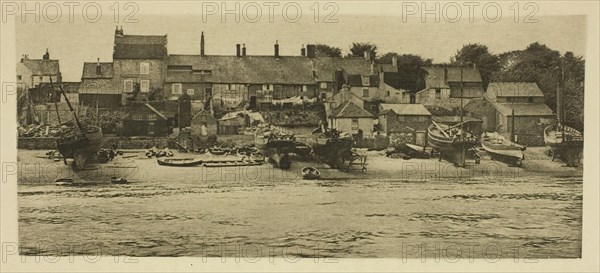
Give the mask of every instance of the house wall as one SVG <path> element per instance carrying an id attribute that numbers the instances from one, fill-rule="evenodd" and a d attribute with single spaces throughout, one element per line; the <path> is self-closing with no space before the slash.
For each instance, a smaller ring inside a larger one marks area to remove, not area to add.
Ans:
<path id="1" fill-rule="evenodd" d="M 108 108 L 115 109 L 121 107 L 122 99 L 122 95 L 118 94 L 94 94 L 84 93 L 79 95 L 79 104 L 91 107 L 96 107 L 96 104 L 100 108 Z"/>
<path id="2" fill-rule="evenodd" d="M 514 135 L 517 137 L 514 141 L 520 144 L 530 146 L 544 146 L 543 131 L 546 126 L 550 125 L 552 121 L 552 116 L 517 116 L 515 118 Z M 511 136 L 512 124 L 512 116 L 505 116 L 500 113 L 498 113 L 501 129 L 498 131 L 509 140 Z"/>
<path id="3" fill-rule="evenodd" d="M 543 97 L 497 97 L 495 102 L 502 103 L 513 103 L 511 102 L 518 103 L 545 103 L 545 98 Z"/>
<path id="4" fill-rule="evenodd" d="M 122 92 L 125 92 L 124 81 L 130 79 L 138 83 L 142 80 L 149 80 L 149 93 L 154 89 L 163 89 L 163 81 L 166 70 L 162 59 L 115 59 L 113 63 L 115 87 Z M 149 74 L 140 74 L 140 63 L 149 63 Z"/>
<path id="5" fill-rule="evenodd" d="M 206 91 L 208 89 L 212 89 L 212 83 L 182 83 L 182 93 L 187 91 L 189 89 L 194 89 L 194 94 L 188 94 L 192 100 L 201 101 L 205 101 L 208 95 Z M 174 83 L 165 83 L 163 89 L 163 94 L 167 100 L 177 100 L 181 94 L 173 94 L 173 90 L 172 88 Z"/>
<path id="6" fill-rule="evenodd" d="M 192 135 L 202 135 L 202 131 L 201 129 L 203 124 L 206 126 L 208 135 L 213 135 L 217 134 L 218 128 L 217 120 L 207 112 L 203 113 L 195 116 L 192 120 L 191 125 Z"/>
<path id="7" fill-rule="evenodd" d="M 126 109 L 126 116 L 123 121 L 122 136 L 155 136 L 159 137 L 168 135 L 167 120 L 161 117 L 153 111 L 144 105 L 136 105 Z M 156 119 L 154 120 L 149 119 L 149 114 L 156 114 Z M 140 114 L 142 118 L 140 120 L 136 120 L 135 117 L 136 114 Z M 150 133 L 149 130 L 152 125 L 153 127 L 153 133 Z"/>
<path id="8" fill-rule="evenodd" d="M 20 84 L 20 87 L 25 88 L 29 88 L 33 87 L 33 82 L 32 73 L 23 63 L 19 62 L 18 62 L 16 66 L 17 74 L 17 83 Z M 21 79 L 19 80 L 18 76 L 21 76 Z"/>
<path id="9" fill-rule="evenodd" d="M 401 90 L 396 89 L 391 86 L 384 83 L 382 83 L 379 88 L 380 98 L 386 103 L 410 103 L 410 98 L 409 94 L 406 93 Z"/>
<path id="10" fill-rule="evenodd" d="M 365 136 L 370 135 L 373 129 L 373 118 L 358 118 L 358 127 L 356 130 L 352 130 L 352 118 L 334 118 L 333 121 L 333 128 L 336 128 L 341 131 L 353 134 L 357 134 L 360 128 Z"/>
<path id="11" fill-rule="evenodd" d="M 465 112 L 471 116 L 478 119 L 482 121 L 482 130 L 490 132 L 496 132 L 499 124 L 496 118 L 497 117 L 496 110 L 492 104 L 486 100 L 482 99 L 473 100 L 464 106 Z"/>
<path id="12" fill-rule="evenodd" d="M 381 99 L 381 93 L 378 87 L 371 87 L 355 86 L 351 86 L 350 88 L 350 92 L 362 99 L 365 100 L 369 100 L 369 101 Z M 368 96 L 364 96 L 363 94 L 363 90 L 367 89 L 369 92 Z M 360 105 L 362 104 L 357 104 Z"/>

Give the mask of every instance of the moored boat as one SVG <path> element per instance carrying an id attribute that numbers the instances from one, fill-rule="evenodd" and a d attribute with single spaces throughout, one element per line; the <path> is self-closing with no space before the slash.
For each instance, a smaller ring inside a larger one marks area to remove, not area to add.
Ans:
<path id="1" fill-rule="evenodd" d="M 345 161 L 349 160 L 352 155 L 352 147 L 353 141 L 352 137 L 348 134 L 343 133 L 335 129 L 327 129 L 319 128 L 314 130 L 310 139 L 310 145 L 314 154 L 323 159 L 331 166 L 335 168 L 339 168 L 341 164 L 345 163 Z"/>
<path id="2" fill-rule="evenodd" d="M 192 158 L 157 158 L 157 163 L 160 165 L 164 166 L 185 167 L 189 167 L 201 165 L 204 161 L 202 159 Z"/>
<path id="3" fill-rule="evenodd" d="M 544 140 L 546 145 L 550 150 L 553 160 L 557 157 L 561 157 L 566 162 L 568 166 L 578 166 L 580 159 L 580 155 L 583 150 L 583 137 L 582 133 L 575 129 L 564 125 L 550 125 L 544 129 Z"/>
<path id="4" fill-rule="evenodd" d="M 440 158 L 444 158 L 458 166 L 464 167 L 466 162 L 466 152 L 477 144 L 477 138 L 457 126 L 445 126 L 432 121 L 432 123 L 428 129 L 428 142 L 432 149 L 440 153 Z"/>
<path id="5" fill-rule="evenodd" d="M 503 159 L 508 161 L 521 167 L 524 157 L 523 151 L 527 148 L 526 147 L 510 141 L 503 136 L 497 133 L 484 132 L 481 136 L 481 144 L 483 149 L 492 155 L 492 158 Z"/>
<path id="6" fill-rule="evenodd" d="M 303 179 L 309 180 L 313 180 L 321 178 L 320 177 L 320 171 L 316 168 L 312 167 L 308 166 L 310 167 L 304 167 L 301 171 Z"/>
<path id="7" fill-rule="evenodd" d="M 122 177 L 111 177 L 110 180 L 111 183 L 114 184 L 127 184 L 128 182 L 128 180 Z"/>

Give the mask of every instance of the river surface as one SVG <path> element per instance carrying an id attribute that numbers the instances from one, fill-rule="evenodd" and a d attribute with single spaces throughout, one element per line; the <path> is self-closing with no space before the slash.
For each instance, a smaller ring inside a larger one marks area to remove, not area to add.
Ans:
<path id="1" fill-rule="evenodd" d="M 18 198 L 19 216 L 19 239 L 22 254 L 66 255 L 90 254 L 144 256 L 263 257 L 400 257 L 454 260 L 467 257 L 493 259 L 499 258 L 532 259 L 581 257 L 582 219 L 582 176 L 541 173 L 518 177 L 507 175 L 471 177 L 431 177 L 412 179 L 397 174 L 398 170 L 390 170 L 377 176 L 374 171 L 343 173 L 333 170 L 323 170 L 323 179 L 318 181 L 301 180 L 299 169 L 311 163 L 295 162 L 291 171 L 274 170 L 270 165 L 239 168 L 179 168 L 160 166 L 152 159 L 128 158 L 86 173 L 71 173 L 59 162 L 36 158 L 33 151 L 20 151 Z M 52 182 L 55 178 L 69 176 L 88 181 L 80 185 L 57 186 Z M 105 181 L 112 175 L 126 176 L 132 183 L 115 186 Z"/>

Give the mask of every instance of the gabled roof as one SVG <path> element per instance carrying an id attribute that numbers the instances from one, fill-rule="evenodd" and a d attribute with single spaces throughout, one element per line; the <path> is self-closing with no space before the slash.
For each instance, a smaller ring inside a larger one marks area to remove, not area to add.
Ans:
<path id="1" fill-rule="evenodd" d="M 164 115 L 151 105 L 147 103 L 144 103 L 145 106 L 155 113 L 162 118 L 166 120 L 167 119 L 165 115 Z"/>
<path id="2" fill-rule="evenodd" d="M 115 35 L 113 57 L 113 59 L 161 59 L 167 56 L 167 35 Z"/>
<path id="3" fill-rule="evenodd" d="M 245 56 L 241 57 L 231 56 L 211 56 L 189 55 L 169 55 L 167 66 L 191 66 L 195 71 L 207 70 L 212 72 L 211 81 L 214 83 L 236 83 L 259 84 L 314 84 L 315 80 L 312 74 L 312 66 L 309 58 L 300 56 L 280 56 L 278 59 L 273 56 Z M 168 71 L 168 75 L 173 75 L 172 78 L 179 77 L 186 80 L 198 80 L 199 75 L 188 75 L 178 72 Z"/>
<path id="4" fill-rule="evenodd" d="M 348 85 L 353 86 L 363 86 L 363 82 L 362 77 L 364 76 L 368 76 L 369 78 L 369 87 L 375 87 L 379 86 L 379 77 L 376 75 L 363 75 L 353 74 L 351 75 L 347 75 L 347 81 Z"/>
<path id="5" fill-rule="evenodd" d="M 544 97 L 544 95 L 535 82 L 493 82 L 488 85 L 487 94 L 494 94 L 498 97 Z"/>
<path id="6" fill-rule="evenodd" d="M 89 62 L 85 62 L 83 68 L 82 79 L 109 79 L 113 78 L 114 72 L 113 68 L 113 64 L 112 62 L 94 63 Z M 101 69 L 100 74 L 97 74 L 97 66 L 99 65 Z"/>
<path id="7" fill-rule="evenodd" d="M 462 82 L 473 82 L 480 83 L 482 82 L 480 74 L 478 70 L 472 67 L 442 66 L 432 66 L 430 67 L 423 67 L 421 68 L 427 72 L 425 76 L 426 86 L 429 88 L 433 88 L 437 87 L 444 88 L 449 88 L 448 82 L 461 82 L 461 69 L 462 71 Z M 445 81 L 445 69 L 447 69 L 447 78 Z"/>
<path id="8" fill-rule="evenodd" d="M 333 82 L 336 69 L 337 70 L 341 70 L 348 75 L 371 75 L 371 62 L 361 57 L 346 57 L 342 58 L 332 57 L 323 57 L 309 58 L 303 57 L 311 62 L 311 66 L 315 70 L 317 81 L 324 81 Z"/>
<path id="9" fill-rule="evenodd" d="M 347 101 L 340 106 L 339 106 L 333 114 L 334 118 L 374 118 L 374 116 L 369 112 L 351 101 Z"/>
<path id="10" fill-rule="evenodd" d="M 59 65 L 59 61 L 57 60 L 30 59 L 23 59 L 22 64 L 30 70 L 34 76 L 39 76 L 56 75 L 60 73 Z"/>
<path id="11" fill-rule="evenodd" d="M 514 108 L 514 116 L 552 116 L 554 115 L 552 111 L 546 104 L 528 103 L 493 103 L 494 106 L 498 112 L 505 116 L 512 116 L 512 112 Z"/>
<path id="12" fill-rule="evenodd" d="M 398 115 L 406 115 L 427 116 L 431 116 L 431 113 L 421 104 L 384 104 L 386 103 L 380 104 L 380 105 L 383 111 L 381 113 L 385 113 L 389 112 L 385 110 L 390 110 L 397 114 Z"/>
<path id="13" fill-rule="evenodd" d="M 434 116 L 432 117 L 433 121 L 441 123 L 459 123 L 461 119 L 460 116 Z M 482 122 L 482 120 L 478 119 L 473 117 L 463 116 L 462 120 L 464 121 L 462 122 Z"/>

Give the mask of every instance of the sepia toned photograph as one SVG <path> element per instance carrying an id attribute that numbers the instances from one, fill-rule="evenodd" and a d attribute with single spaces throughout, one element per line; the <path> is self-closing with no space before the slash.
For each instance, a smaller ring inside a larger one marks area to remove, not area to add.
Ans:
<path id="1" fill-rule="evenodd" d="M 14 241 L 2 240 L 2 258 L 22 263 L 82 262 L 137 263 L 148 257 L 194 258 L 238 265 L 277 261 L 290 266 L 297 262 L 344 265 L 345 259 L 383 258 L 437 264 L 481 261 L 485 266 L 539 264 L 551 259 L 580 260 L 584 258 L 584 200 L 596 199 L 598 192 L 583 192 L 588 182 L 583 175 L 598 168 L 586 151 L 597 150 L 597 140 L 590 130 L 597 132 L 597 113 L 587 117 L 590 91 L 590 59 L 596 70 L 598 48 L 590 48 L 590 32 L 597 33 L 597 16 L 536 2 L 411 2 L 405 1 L 359 2 L 251 2 L 161 1 L 139 2 L 2 2 L 2 22 L 15 28 L 12 42 L 3 36 L 2 73 L 9 69 L 14 78 L 3 77 L 2 129 L 11 127 L 11 138 L 3 137 L 2 145 L 16 147 L 15 163 L 3 159 L 3 186 L 14 184 Z M 14 51 L 5 51 L 4 42 L 14 43 Z"/>

